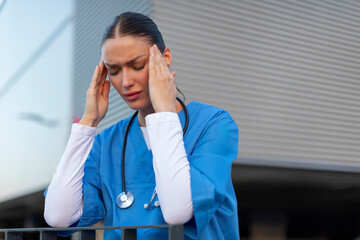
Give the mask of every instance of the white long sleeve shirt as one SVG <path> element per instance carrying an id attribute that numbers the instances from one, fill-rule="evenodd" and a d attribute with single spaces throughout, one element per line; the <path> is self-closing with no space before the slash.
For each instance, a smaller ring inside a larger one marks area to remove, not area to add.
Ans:
<path id="1" fill-rule="evenodd" d="M 156 189 L 164 219 L 169 224 L 182 224 L 190 220 L 193 215 L 193 207 L 191 194 L 190 171 L 190 167 L 185 150 L 183 140 L 183 134 L 180 122 L 177 114 L 170 112 L 162 112 L 148 115 L 145 119 L 147 127 L 141 127 L 148 149 L 151 149 L 153 154 L 153 165 L 155 173 Z M 47 191 L 45 202 L 44 218 L 50 226 L 57 227 L 67 227 L 78 221 L 82 217 L 83 205 L 82 180 L 84 173 L 84 169 L 85 161 L 91 149 L 96 133 L 96 128 L 86 126 L 78 124 L 73 124 L 71 132 L 67 146 Z"/>

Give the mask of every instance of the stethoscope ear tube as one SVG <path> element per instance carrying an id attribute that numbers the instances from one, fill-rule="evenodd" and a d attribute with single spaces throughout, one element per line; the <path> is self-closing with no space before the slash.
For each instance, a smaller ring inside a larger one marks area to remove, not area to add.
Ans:
<path id="1" fill-rule="evenodd" d="M 123 143 L 122 155 L 121 160 L 121 166 L 122 186 L 122 193 L 120 193 L 116 200 L 116 204 L 119 208 L 124 209 L 130 207 L 134 201 L 134 196 L 131 192 L 127 192 L 126 190 L 125 177 L 125 153 L 127 141 L 127 137 L 131 123 L 138 113 L 138 111 L 136 111 L 131 118 L 126 128 Z"/>
<path id="2" fill-rule="evenodd" d="M 127 192 L 126 193 L 125 175 L 125 155 L 127 140 L 127 138 L 131 123 L 136 116 L 137 116 L 138 112 L 137 110 L 133 115 L 129 121 L 129 123 L 127 125 L 124 137 L 123 144 L 121 161 L 121 165 L 122 183 L 122 192 L 126 194 Z"/>
<path id="3" fill-rule="evenodd" d="M 132 116 L 129 121 L 126 128 L 123 143 L 122 153 L 121 160 L 121 166 L 122 188 L 122 193 L 120 193 L 116 200 L 116 204 L 119 208 L 124 209 L 130 207 L 134 201 L 134 196 L 131 192 L 127 192 L 126 190 L 125 175 L 125 154 L 126 150 L 127 138 L 129 132 L 130 126 L 132 122 L 139 112 L 137 110 Z M 189 115 L 185 104 L 182 100 L 177 97 L 177 101 L 179 101 L 182 106 L 185 113 L 185 124 L 183 130 L 183 136 L 185 136 L 189 123 Z M 157 194 L 155 188 L 151 200 L 149 204 L 144 204 L 144 208 L 147 209 L 152 203 L 153 202 L 156 195 Z M 157 200 L 154 205 L 155 207 L 159 207 L 159 203 Z"/>
<path id="4" fill-rule="evenodd" d="M 176 99 L 179 101 L 182 106 L 186 117 L 185 118 L 185 124 L 183 130 L 183 135 L 184 137 L 187 130 L 189 123 L 189 115 L 185 104 L 181 99 L 177 97 Z"/>

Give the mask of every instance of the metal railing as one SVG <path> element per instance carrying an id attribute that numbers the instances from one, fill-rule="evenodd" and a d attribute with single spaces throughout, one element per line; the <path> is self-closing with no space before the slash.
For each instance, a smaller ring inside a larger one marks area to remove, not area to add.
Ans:
<path id="1" fill-rule="evenodd" d="M 78 240 L 95 240 L 95 230 L 111 230 L 120 229 L 122 234 L 121 235 L 122 240 L 137 240 L 137 229 L 158 228 L 168 228 L 168 240 L 184 240 L 184 229 L 183 225 L 146 225 L 144 226 L 122 226 L 100 227 L 81 227 L 59 228 L 30 228 L 4 229 L 0 229 L 0 233 L 4 233 L 4 240 L 23 240 L 23 234 L 30 232 L 35 232 L 39 233 L 39 240 L 54 240 L 58 239 L 58 232 L 78 231 Z"/>

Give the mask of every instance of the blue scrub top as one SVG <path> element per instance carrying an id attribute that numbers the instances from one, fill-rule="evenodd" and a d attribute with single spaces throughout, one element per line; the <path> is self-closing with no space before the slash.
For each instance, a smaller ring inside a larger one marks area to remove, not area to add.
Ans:
<path id="1" fill-rule="evenodd" d="M 237 210 L 237 202 L 231 179 L 231 163 L 236 159 L 238 151 L 238 129 L 234 121 L 228 113 L 218 108 L 192 101 L 187 107 L 189 114 L 189 127 L 184 137 L 184 143 L 190 165 L 191 183 L 194 216 L 185 226 L 185 239 L 227 239 L 232 240 L 239 239 L 239 232 Z M 85 164 L 83 183 L 84 203 L 83 214 L 77 226 L 91 226 L 104 218 L 104 226 L 151 225 L 166 224 L 161 213 L 161 208 L 144 209 L 144 204 L 150 201 L 155 185 L 155 178 L 152 160 L 152 153 L 148 150 L 139 125 L 137 121 L 133 121 L 130 127 L 126 148 L 125 177 L 127 191 L 133 192 L 135 199 L 133 205 L 126 209 L 119 209 L 116 204 L 116 199 L 122 191 L 121 168 L 121 155 L 125 130 L 130 117 L 117 123 L 96 136 L 91 150 Z M 168 239 L 167 229 L 138 229 L 138 239 Z M 121 231 L 105 230 L 103 239 L 120 239 Z M 178 114 L 183 127 L 185 123 L 185 114 L 183 110 Z"/>

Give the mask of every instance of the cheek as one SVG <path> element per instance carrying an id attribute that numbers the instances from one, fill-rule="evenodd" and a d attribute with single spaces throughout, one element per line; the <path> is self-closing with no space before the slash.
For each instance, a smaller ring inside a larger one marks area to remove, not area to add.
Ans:
<path id="1" fill-rule="evenodd" d="M 113 85 L 114 87 L 115 84 L 113 83 L 115 83 L 113 78 L 109 76 L 109 80 L 112 86 Z"/>
<path id="2" fill-rule="evenodd" d="M 147 69 L 144 69 L 144 71 L 138 74 L 137 77 L 142 83 L 142 84 L 146 84 L 147 86 L 149 79 L 149 74 Z"/>
<path id="3" fill-rule="evenodd" d="M 121 82 L 119 81 L 120 80 L 112 76 L 109 76 L 109 80 L 112 86 L 120 93 L 121 89 Z"/>

